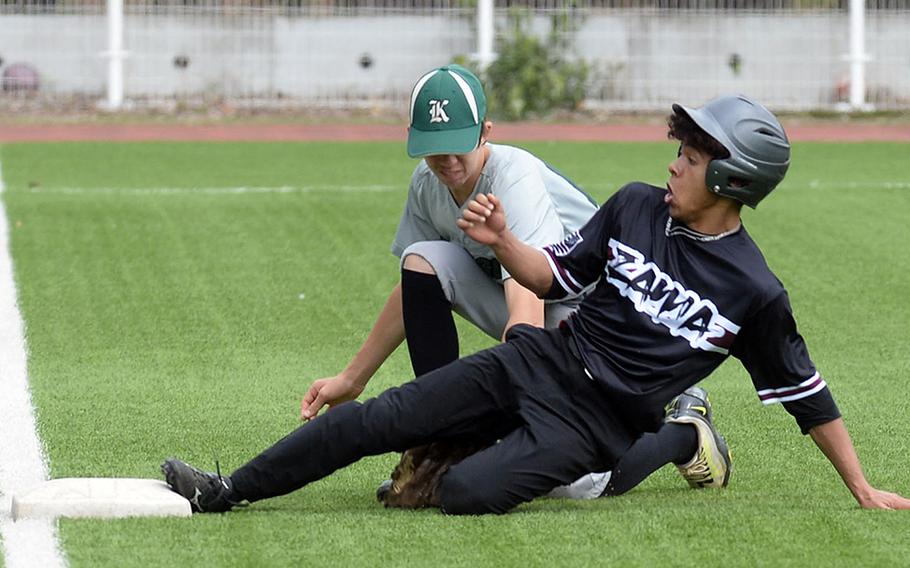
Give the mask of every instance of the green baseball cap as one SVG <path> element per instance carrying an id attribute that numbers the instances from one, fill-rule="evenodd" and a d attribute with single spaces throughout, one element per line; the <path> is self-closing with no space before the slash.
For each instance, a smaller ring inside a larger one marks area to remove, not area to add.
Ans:
<path id="1" fill-rule="evenodd" d="M 431 71 L 422 76 L 413 89 L 410 99 L 410 122 L 407 147 L 408 154 L 411 158 L 443 154 L 466 154 L 477 148 L 486 112 L 486 100 L 480 80 L 472 72 L 459 65 L 451 64 Z"/>

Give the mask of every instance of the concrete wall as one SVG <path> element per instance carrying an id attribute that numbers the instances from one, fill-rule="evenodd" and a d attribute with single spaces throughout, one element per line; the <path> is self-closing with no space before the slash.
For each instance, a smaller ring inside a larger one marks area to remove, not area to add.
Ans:
<path id="1" fill-rule="evenodd" d="M 662 107 L 675 100 L 701 101 L 721 93 L 744 92 L 783 107 L 816 107 L 834 103 L 835 87 L 849 69 L 842 56 L 846 53 L 846 19 L 812 14 L 770 18 L 766 16 L 693 15 L 671 18 L 642 14 L 632 17 L 591 17 L 577 38 L 581 53 L 594 59 L 596 68 L 592 97 L 622 102 L 648 101 Z M 603 94 L 598 96 L 597 89 L 603 89 Z"/>
<path id="2" fill-rule="evenodd" d="M 126 97 L 138 100 L 185 98 L 222 98 L 276 103 L 333 105 L 400 104 L 416 77 L 424 70 L 474 50 L 473 23 L 468 14 L 329 17 L 293 17 L 264 14 L 241 17 L 127 15 L 125 45 L 129 53 L 124 69 Z M 826 108 L 846 96 L 847 18 L 843 13 L 799 13 L 786 15 L 623 11 L 589 12 L 575 36 L 576 53 L 594 66 L 588 99 L 592 105 L 634 108 L 664 108 L 668 102 L 680 100 L 696 103 L 722 92 L 748 92 L 776 108 Z M 39 70 L 44 96 L 104 96 L 106 81 L 105 39 L 107 26 L 103 16 L 0 15 L 0 71 L 16 62 L 27 62 Z M 868 16 L 867 46 L 874 59 L 868 64 L 867 79 L 870 95 L 880 107 L 910 108 L 910 13 Z M 545 18 L 537 18 L 533 28 L 543 31 L 549 24 Z M 182 68 L 173 63 L 182 56 L 189 64 Z"/>

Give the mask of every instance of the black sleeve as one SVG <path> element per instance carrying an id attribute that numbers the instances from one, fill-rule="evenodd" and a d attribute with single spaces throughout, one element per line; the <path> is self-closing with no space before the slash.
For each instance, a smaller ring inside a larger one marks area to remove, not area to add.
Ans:
<path id="1" fill-rule="evenodd" d="M 839 411 L 825 381 L 817 371 L 809 356 L 805 342 L 798 332 L 786 292 L 781 290 L 780 294 L 763 307 L 745 323 L 737 336 L 731 353 L 741 360 L 751 377 L 761 402 L 766 405 L 780 401 L 789 413 L 794 416 L 801 430 L 805 435 L 812 427 L 841 417 Z"/>
<path id="2" fill-rule="evenodd" d="M 542 250 L 545 254 L 554 277 L 550 290 L 542 297 L 546 299 L 558 299 L 579 294 L 602 277 L 608 258 L 608 248 L 609 234 L 614 224 L 615 212 L 623 192 L 620 190 L 605 203 L 581 229 L 569 235 L 561 242 L 545 246 Z"/>
<path id="3" fill-rule="evenodd" d="M 783 406 L 795 419 L 800 428 L 802 434 L 808 434 L 810 429 L 821 424 L 827 423 L 840 417 L 841 415 L 830 390 L 826 387 L 814 395 L 792 401 L 783 401 Z"/>

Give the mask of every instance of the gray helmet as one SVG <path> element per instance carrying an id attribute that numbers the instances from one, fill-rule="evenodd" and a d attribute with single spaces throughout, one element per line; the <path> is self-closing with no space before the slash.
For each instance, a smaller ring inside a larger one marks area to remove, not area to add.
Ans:
<path id="1" fill-rule="evenodd" d="M 783 179 L 789 165 L 790 146 L 783 128 L 775 116 L 760 104 L 744 96 L 721 96 L 698 108 L 689 108 L 674 103 L 673 109 L 675 113 L 688 115 L 699 127 L 725 147 L 730 153 L 729 158 L 715 159 L 709 163 L 706 175 L 706 185 L 713 192 L 739 201 L 753 208 Z M 739 183 L 731 183 L 731 178 L 735 178 Z"/>

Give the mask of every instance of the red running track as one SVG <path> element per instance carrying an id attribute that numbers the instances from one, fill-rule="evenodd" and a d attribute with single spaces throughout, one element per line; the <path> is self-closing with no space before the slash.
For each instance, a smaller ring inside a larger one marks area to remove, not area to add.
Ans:
<path id="1" fill-rule="evenodd" d="M 93 141 L 381 141 L 405 141 L 406 127 L 394 125 L 319 125 L 281 124 L 257 125 L 243 124 L 221 125 L 117 125 L 78 124 L 74 125 L 0 125 L 0 142 Z M 666 127 L 659 124 L 567 124 L 504 123 L 494 125 L 493 139 L 507 141 L 567 140 L 580 141 L 661 141 L 666 139 Z M 910 142 L 910 124 L 784 124 L 792 141 L 830 141 L 834 142 L 895 141 Z"/>

